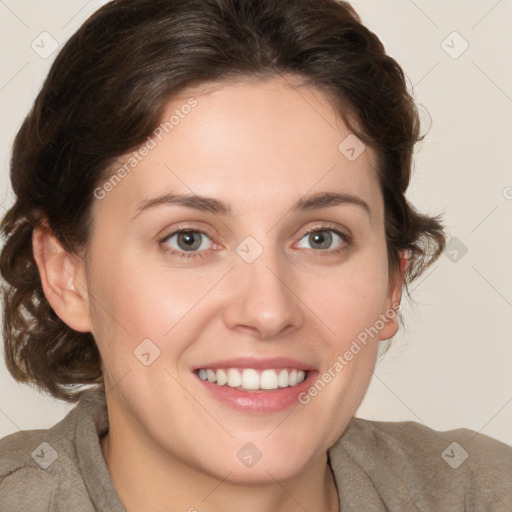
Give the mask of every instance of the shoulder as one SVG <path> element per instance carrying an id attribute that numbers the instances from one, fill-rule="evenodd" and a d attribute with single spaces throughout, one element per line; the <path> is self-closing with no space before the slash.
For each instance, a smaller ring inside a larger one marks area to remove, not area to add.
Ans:
<path id="1" fill-rule="evenodd" d="M 0 510 L 12 511 L 19 510 L 30 510 L 35 512 L 52 509 L 48 507 L 53 501 L 58 490 L 58 483 L 49 472 L 43 470 L 37 462 L 38 446 L 41 462 L 49 461 L 51 456 L 50 449 L 45 447 L 44 443 L 45 436 L 44 431 L 21 431 L 10 435 L 0 440 Z M 34 458 L 30 455 L 34 452 Z"/>
<path id="2" fill-rule="evenodd" d="M 359 436 L 369 441 L 376 448 L 401 455 L 405 459 L 414 459 L 414 463 L 429 462 L 433 457 L 436 461 L 443 460 L 452 470 L 464 466 L 468 469 L 495 466 L 512 469 L 512 447 L 505 443 L 486 435 L 467 428 L 460 428 L 444 431 L 436 430 L 414 421 L 391 422 L 366 420 L 354 417 L 349 428 L 357 432 Z"/>
<path id="3" fill-rule="evenodd" d="M 26 511 L 37 512 L 60 511 L 64 502 L 69 510 L 79 510 L 87 512 L 95 509 L 87 508 L 89 503 L 88 494 L 78 467 L 73 440 L 76 424 L 80 418 L 79 411 L 76 406 L 59 423 L 48 429 L 19 431 L 0 439 L 0 511 Z"/>
<path id="4" fill-rule="evenodd" d="M 479 507 L 491 507 L 485 510 L 512 510 L 512 446 L 467 428 L 459 428 L 446 431 L 439 431 L 414 421 L 393 422 L 375 421 L 353 418 L 343 435 L 333 448 L 345 450 L 353 460 L 363 467 L 377 486 L 402 486 L 412 491 L 416 490 L 427 503 L 441 505 L 451 500 L 459 501 L 464 504 L 466 510 L 475 510 Z"/>

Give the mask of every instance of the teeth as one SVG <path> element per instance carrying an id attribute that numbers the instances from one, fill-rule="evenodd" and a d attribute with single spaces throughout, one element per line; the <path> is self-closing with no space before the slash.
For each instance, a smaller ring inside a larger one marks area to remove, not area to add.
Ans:
<path id="1" fill-rule="evenodd" d="M 301 370 L 293 369 L 284 369 L 278 370 L 270 369 L 266 369 L 260 372 L 251 368 L 240 370 L 236 368 L 209 370 L 201 369 L 197 372 L 200 378 L 221 386 L 226 385 L 233 388 L 240 388 L 250 390 L 258 390 L 260 389 L 269 390 L 294 386 L 304 381 L 306 376 L 306 372 Z"/>
<path id="2" fill-rule="evenodd" d="M 221 369 L 216 371 L 216 381 L 218 385 L 225 385 L 227 382 L 227 376 L 225 371 Z"/>
<path id="3" fill-rule="evenodd" d="M 281 370 L 278 377 L 278 386 L 281 387 L 288 387 L 289 383 L 289 374 L 287 370 Z"/>
<path id="4" fill-rule="evenodd" d="M 261 373 L 260 380 L 260 389 L 274 389 L 278 388 L 278 377 L 277 373 L 273 370 L 265 370 Z M 284 372 L 286 373 L 286 369 Z"/>
<path id="5" fill-rule="evenodd" d="M 238 387 L 242 385 L 242 376 L 238 370 L 234 369 L 228 369 L 227 374 L 227 385 L 230 387 Z"/>
<path id="6" fill-rule="evenodd" d="M 247 389 L 255 390 L 260 389 L 260 379 L 258 374 L 256 370 L 252 369 L 245 369 L 242 374 L 242 388 Z"/>

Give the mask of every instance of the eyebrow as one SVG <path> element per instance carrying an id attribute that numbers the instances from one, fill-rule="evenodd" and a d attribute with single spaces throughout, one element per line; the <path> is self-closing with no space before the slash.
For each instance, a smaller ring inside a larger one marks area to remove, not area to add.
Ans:
<path id="1" fill-rule="evenodd" d="M 144 211 L 165 205 L 169 206 L 176 205 L 195 209 L 200 211 L 229 216 L 234 216 L 234 212 L 231 205 L 215 198 L 193 194 L 179 194 L 167 193 L 156 197 L 141 201 L 137 207 L 136 214 L 131 218 L 133 220 Z M 365 210 L 370 217 L 372 212 L 367 202 L 359 197 L 352 194 L 329 192 L 320 192 L 312 195 L 302 197 L 292 206 L 291 211 L 307 211 L 340 205 L 341 204 L 349 204 L 358 206 Z"/>

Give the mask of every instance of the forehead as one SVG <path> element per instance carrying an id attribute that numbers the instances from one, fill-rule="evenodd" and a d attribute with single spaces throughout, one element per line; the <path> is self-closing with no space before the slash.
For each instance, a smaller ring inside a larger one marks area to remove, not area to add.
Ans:
<path id="1" fill-rule="evenodd" d="M 379 191 L 375 169 L 377 164 L 375 152 L 364 145 L 351 133 L 322 92 L 310 86 L 299 86 L 298 82 L 283 77 L 261 80 L 241 80 L 236 82 L 206 84 L 172 98 L 164 107 L 160 121 L 148 140 L 137 152 L 139 156 L 128 155 L 117 164 L 118 168 L 131 160 L 133 167 L 108 196 L 129 211 L 133 211 L 140 200 L 166 192 L 202 194 L 222 199 L 233 204 L 239 214 L 243 208 L 268 207 L 288 200 L 293 201 L 308 192 L 332 190 L 364 196 L 367 202 L 379 202 Z"/>

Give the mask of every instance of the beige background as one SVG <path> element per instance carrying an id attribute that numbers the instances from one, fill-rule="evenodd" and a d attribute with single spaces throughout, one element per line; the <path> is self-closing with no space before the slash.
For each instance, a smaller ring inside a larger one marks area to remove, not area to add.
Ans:
<path id="1" fill-rule="evenodd" d="M 444 211 L 451 240 L 447 253 L 412 287 L 415 306 L 407 304 L 404 311 L 406 326 L 395 338 L 391 350 L 377 368 L 369 390 L 357 415 L 364 418 L 393 421 L 412 420 L 440 430 L 467 427 L 512 444 L 512 229 L 512 153 L 510 149 L 512 137 L 512 37 L 512 2 L 508 0 L 357 0 L 352 3 L 370 29 L 378 34 L 389 52 L 403 67 L 422 113 L 425 131 L 432 122 L 429 134 L 417 151 L 415 176 L 408 195 L 417 207 L 432 214 Z M 51 51 L 49 33 L 61 46 L 83 21 L 104 2 L 92 0 L 0 0 L 1 73 L 0 86 L 1 131 L 0 136 L 0 214 L 13 202 L 7 174 L 12 139 L 29 108 L 56 53 L 44 59 L 30 46 L 33 41 Z M 60 420 L 71 407 L 14 382 L 1 362 L 0 367 L 0 438 L 19 429 L 47 428 Z"/>

